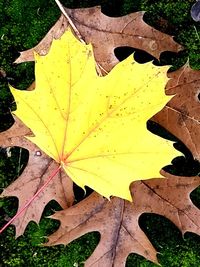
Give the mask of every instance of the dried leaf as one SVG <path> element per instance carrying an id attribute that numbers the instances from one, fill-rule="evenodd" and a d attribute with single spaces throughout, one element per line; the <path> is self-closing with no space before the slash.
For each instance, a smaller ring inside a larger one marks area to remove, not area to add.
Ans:
<path id="1" fill-rule="evenodd" d="M 200 144 L 199 140 L 200 132 L 200 102 L 199 98 L 200 90 L 200 71 L 191 69 L 188 64 L 179 69 L 169 74 L 168 75 L 170 79 L 167 84 L 166 89 L 166 95 L 175 95 L 169 102 L 164 109 L 154 116 L 153 120 L 158 123 L 183 142 L 188 148 L 196 159 L 200 161 Z"/>
<path id="2" fill-rule="evenodd" d="M 60 244 L 68 244 L 75 239 L 89 232 L 96 231 L 100 232 L 101 238 L 99 243 L 93 253 L 85 263 L 85 267 L 91 266 L 120 267 L 125 266 L 127 256 L 131 253 L 136 253 L 143 256 L 150 261 L 157 262 L 156 251 L 145 234 L 138 225 L 139 216 L 146 212 L 159 214 L 164 216 L 173 222 L 180 230 L 183 234 L 188 231 L 200 234 L 200 210 L 194 206 L 189 196 L 192 191 L 200 184 L 200 177 L 179 177 L 170 175 L 166 173 L 164 175 L 170 179 L 154 179 L 146 181 L 138 181 L 132 184 L 130 189 L 133 197 L 133 203 L 118 198 L 114 198 L 110 201 L 106 200 L 96 193 L 91 194 L 88 198 L 66 210 L 56 212 L 51 218 L 59 220 L 61 224 L 58 230 L 53 234 L 49 236 L 48 246 Z"/>
<path id="3" fill-rule="evenodd" d="M 131 199 L 129 188 L 131 182 L 142 178 L 147 179 L 153 176 L 159 176 L 160 169 L 169 163 L 173 157 L 177 155 L 177 151 L 171 146 L 169 142 L 154 135 L 147 130 L 146 121 L 162 108 L 169 99 L 165 96 L 163 88 L 166 82 L 166 67 L 157 67 L 150 63 L 143 65 L 134 62 L 132 56 L 120 63 L 105 77 L 100 77 L 96 74 L 94 59 L 92 53 L 91 46 L 81 44 L 69 30 L 64 34 L 60 40 L 54 40 L 49 54 L 43 58 L 36 54 L 36 89 L 30 92 L 11 89 L 17 104 L 17 109 L 14 113 L 32 130 L 35 136 L 28 138 L 52 158 L 61 165 L 74 182 L 83 188 L 86 185 L 108 198 L 112 195 L 127 199 Z"/>
<path id="4" fill-rule="evenodd" d="M 158 59 L 162 52 L 167 51 L 177 52 L 183 48 L 174 41 L 172 37 L 157 30 L 146 24 L 143 20 L 143 12 L 137 12 L 121 17 L 115 18 L 104 15 L 101 11 L 100 7 L 96 6 L 96 7 L 76 9 L 66 9 L 67 14 L 68 14 L 85 41 L 92 44 L 94 51 L 95 60 L 102 68 L 104 70 L 108 72 L 119 62 L 114 53 L 114 49 L 117 47 L 128 46 L 144 50 Z M 47 54 L 53 38 L 58 39 L 67 28 L 68 24 L 63 14 L 59 20 L 47 34 L 45 38 L 41 41 L 39 45 L 31 49 L 22 52 L 19 58 L 14 63 L 21 63 L 21 62 L 34 60 L 33 52 L 35 51 L 41 55 Z"/>
<path id="5" fill-rule="evenodd" d="M 27 149 L 29 152 L 29 159 L 28 164 L 20 177 L 4 190 L 0 197 L 16 196 L 19 200 L 19 205 L 18 210 L 20 210 L 45 182 L 48 177 L 56 167 L 57 163 L 55 162 L 35 145 L 23 136 L 30 136 L 31 132 L 19 119 L 15 118 L 15 122 L 10 129 L 0 134 L 0 146 L 4 147 L 17 146 Z M 64 171 L 60 171 L 56 177 L 50 182 L 43 192 L 39 194 L 36 200 L 31 203 L 31 204 L 21 216 L 16 219 L 13 223 L 16 227 L 16 236 L 22 235 L 27 225 L 31 221 L 38 223 L 41 217 L 44 208 L 49 201 L 55 200 L 65 209 L 73 204 L 74 200 L 73 188 L 73 184 Z"/>

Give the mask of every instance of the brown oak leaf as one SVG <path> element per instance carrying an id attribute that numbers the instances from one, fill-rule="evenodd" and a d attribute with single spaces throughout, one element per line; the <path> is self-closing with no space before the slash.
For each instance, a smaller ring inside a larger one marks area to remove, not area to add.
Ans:
<path id="1" fill-rule="evenodd" d="M 80 33 L 85 42 L 93 44 L 94 53 L 96 61 L 107 73 L 119 62 L 114 53 L 114 49 L 117 47 L 128 46 L 144 50 L 158 59 L 162 52 L 167 51 L 177 52 L 183 48 L 180 45 L 174 41 L 172 37 L 157 30 L 146 24 L 143 19 L 144 12 L 137 12 L 124 16 L 115 18 L 113 17 L 109 17 L 103 14 L 100 7 L 96 5 L 96 7 L 76 9 L 65 9 L 70 18 Z M 53 38 L 58 39 L 68 27 L 67 19 L 62 14 L 60 18 L 50 30 L 41 42 L 35 47 L 26 51 L 21 52 L 20 56 L 14 63 L 20 63 L 26 61 L 34 61 L 33 51 L 35 51 L 41 55 L 47 54 L 52 42 Z"/>
<path id="2" fill-rule="evenodd" d="M 29 152 L 29 158 L 27 166 L 19 178 L 17 179 L 3 191 L 0 197 L 16 196 L 19 200 L 18 210 L 20 210 L 34 194 L 38 191 L 48 178 L 51 173 L 58 167 L 58 164 L 43 152 L 34 144 L 24 137 L 32 134 L 30 130 L 17 118 L 15 116 L 15 122 L 11 128 L 4 132 L 0 133 L 0 146 L 5 147 L 18 146 L 27 149 Z M 62 171 L 60 171 L 37 197 L 19 217 L 15 219 L 13 223 L 16 228 L 16 237 L 22 235 L 28 223 L 32 221 L 39 223 L 43 210 L 49 201 L 56 200 L 60 205 L 64 209 L 72 205 L 74 201 L 73 184 L 70 178 Z"/>
<path id="3" fill-rule="evenodd" d="M 56 232 L 49 236 L 49 240 L 46 244 L 47 246 L 61 244 L 68 244 L 75 239 L 89 232 L 96 231 L 100 232 L 101 236 L 100 242 L 92 254 L 85 263 L 86 267 L 90 266 L 119 267 L 125 266 L 127 256 L 131 253 L 136 253 L 143 256 L 150 261 L 157 262 L 156 251 L 147 237 L 140 227 L 138 221 L 141 214 L 146 212 L 159 214 L 164 216 L 173 222 L 180 230 L 183 234 L 188 231 L 200 234 L 200 211 L 192 202 L 189 196 L 191 192 L 200 185 L 200 177 L 180 177 L 171 175 L 164 173 L 167 179 L 156 179 L 133 182 L 130 188 L 133 198 L 133 203 L 115 197 L 109 201 L 96 193 L 91 194 L 88 198 L 66 210 L 56 212 L 51 218 L 59 220 L 61 224 L 59 228 Z"/>
<path id="4" fill-rule="evenodd" d="M 200 161 L 200 144 L 199 140 L 200 132 L 200 102 L 199 98 L 200 90 L 200 71 L 191 69 L 188 63 L 181 68 L 175 71 L 168 74 L 169 80 L 166 87 L 166 95 L 175 95 L 163 109 L 153 117 L 153 120 L 158 123 L 179 139 L 186 145 L 196 159 Z"/>

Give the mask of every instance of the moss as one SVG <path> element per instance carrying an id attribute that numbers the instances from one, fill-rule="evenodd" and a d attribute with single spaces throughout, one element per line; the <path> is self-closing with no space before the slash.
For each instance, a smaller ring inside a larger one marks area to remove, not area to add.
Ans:
<path id="1" fill-rule="evenodd" d="M 10 227 L 2 234 L 0 238 L 1 242 L 1 260 L 2 266 L 7 266 L 11 267 L 20 266 L 20 267 L 27 266 L 65 266 L 69 267 L 74 266 L 77 262 L 78 266 L 83 266 L 83 262 L 89 257 L 96 246 L 99 240 L 99 235 L 96 233 L 92 233 L 87 235 L 80 238 L 76 241 L 72 242 L 69 246 L 65 246 L 61 245 L 53 247 L 45 247 L 41 246 L 41 243 L 46 241 L 45 236 L 46 236 L 52 233 L 60 226 L 58 221 L 45 218 L 46 217 L 53 213 L 53 211 L 61 209 L 56 202 L 52 201 L 47 205 L 43 214 L 43 217 L 39 225 L 37 225 L 33 222 L 29 223 L 24 235 L 15 240 L 14 235 L 14 227 Z M 4 211 L 0 213 L 4 216 L 6 211 L 8 216 L 13 216 L 7 210 L 2 210 Z M 12 202 L 6 203 L 7 207 L 11 207 Z"/>
<path id="2" fill-rule="evenodd" d="M 20 1 L 10 1 L 6 4 L 4 4 L 0 31 L 1 40 L 0 47 L 1 54 L 0 57 L 1 67 L 7 72 L 7 76 L 11 78 L 11 83 L 20 88 L 25 88 L 34 80 L 33 63 L 27 63 L 21 64 L 17 66 L 12 64 L 18 55 L 18 51 L 28 49 L 36 45 L 41 39 L 56 20 L 59 16 L 59 11 L 56 7 L 54 1 L 40 1 L 37 0 L 33 1 L 26 2 Z"/>
<path id="3" fill-rule="evenodd" d="M 2 238 L 1 244 L 3 251 L 1 254 L 1 260 L 2 266 L 7 266 L 11 267 L 20 266 L 20 267 L 27 266 L 65 266 L 69 267 L 74 266 L 76 262 L 79 266 L 83 266 L 83 262 L 87 259 L 94 249 L 97 243 L 98 239 L 98 235 L 92 234 L 94 233 L 82 237 L 68 246 L 61 245 L 53 247 L 42 247 L 38 245 L 44 240 L 43 236 L 47 231 L 48 226 L 55 229 L 55 223 L 49 223 L 43 219 L 41 222 L 39 227 L 32 223 L 28 227 L 24 236 L 14 240 L 14 233 L 13 229 L 7 230 Z"/>
<path id="4" fill-rule="evenodd" d="M 0 78 L 0 108 L 1 130 L 8 128 L 12 123 L 9 109 L 14 109 L 13 100 L 7 85 L 8 81 L 17 88 L 24 89 L 34 80 L 33 63 L 25 63 L 15 66 L 12 62 L 18 57 L 18 52 L 32 47 L 37 44 L 59 17 L 60 13 L 53 0 L 37 0 L 31 1 L 13 0 L 0 1 L 1 14 L 0 19 L 0 67 L 6 71 L 7 78 Z M 136 0 L 132 1 L 128 0 L 89 0 L 85 1 L 65 0 L 61 2 L 71 8 L 101 5 L 104 13 L 111 16 L 118 16 L 141 10 L 146 11 L 144 18 L 147 23 L 160 30 L 174 36 L 177 41 L 185 47 L 185 51 L 178 54 L 164 52 L 161 56 L 161 64 L 172 64 L 174 69 L 183 65 L 189 59 L 191 66 L 196 69 L 200 69 L 200 59 L 199 55 L 200 41 L 200 26 L 191 19 L 190 14 L 191 5 L 196 1 L 192 0 Z M 44 247 L 40 246 L 46 235 L 55 231 L 60 223 L 44 217 L 60 207 L 52 201 L 46 208 L 39 226 L 31 222 L 24 235 L 16 240 L 14 238 L 14 227 L 9 227 L 1 236 L 1 256 L 1 266 L 55 266 L 62 267 L 83 266 L 83 262 L 91 254 L 99 240 L 99 234 L 93 233 L 86 235 L 66 246 Z M 177 228 L 165 218 L 157 215 L 144 214 L 140 220 L 140 225 L 160 253 L 158 256 L 161 264 L 166 267 L 175 266 L 200 266 L 200 238 L 193 234 L 185 234 L 184 240 Z M 0 150 L 0 180 L 2 189 L 11 183 L 24 168 L 28 158 L 27 152 L 23 151 L 22 159 L 23 165 L 19 167 L 18 159 L 20 151 L 16 149 L 12 151 L 12 157 L 6 158 L 6 150 Z M 199 164 L 191 160 L 182 159 L 174 163 L 171 171 L 180 175 L 194 175 L 199 173 Z M 15 198 L 8 198 L 0 201 L 1 225 L 16 212 L 17 202 Z M 156 265 L 135 254 L 128 256 L 127 266 L 151 267 Z M 192 200 L 197 206 L 200 201 L 200 188 L 192 193 Z M 146 57 L 138 51 L 139 57 Z M 152 60 L 148 56 L 146 60 Z"/>

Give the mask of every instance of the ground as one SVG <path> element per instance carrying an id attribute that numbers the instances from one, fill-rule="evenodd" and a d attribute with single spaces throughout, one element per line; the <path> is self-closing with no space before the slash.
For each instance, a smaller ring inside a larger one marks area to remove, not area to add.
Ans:
<path id="1" fill-rule="evenodd" d="M 34 68 L 33 63 L 26 63 L 18 65 L 11 64 L 18 57 L 18 52 L 32 47 L 37 44 L 59 17 L 60 12 L 53 0 L 36 0 L 32 1 L 14 0 L 0 0 L 0 66 L 7 74 L 7 78 L 0 77 L 0 102 L 1 130 L 8 128 L 13 121 L 9 115 L 10 108 L 14 108 L 12 97 L 9 93 L 7 85 L 8 81 L 17 88 L 24 89 L 34 80 Z M 132 0 L 86 1 L 65 0 L 61 2 L 70 8 L 77 7 L 88 7 L 100 4 L 104 13 L 111 16 L 118 16 L 141 10 L 146 11 L 144 18 L 146 22 L 158 29 L 174 36 L 175 40 L 185 47 L 184 51 L 178 54 L 168 54 L 161 57 L 161 64 L 170 64 L 175 69 L 183 65 L 188 59 L 192 68 L 200 70 L 200 58 L 199 54 L 200 42 L 200 24 L 193 21 L 190 15 L 190 9 L 195 0 Z M 43 247 L 39 244 L 45 241 L 44 237 L 56 230 L 60 223 L 44 217 L 53 213 L 54 209 L 59 208 L 55 202 L 50 202 L 46 208 L 39 226 L 31 222 L 24 235 L 15 241 L 14 234 L 14 227 L 10 226 L 1 236 L 0 266 L 14 267 L 19 266 L 43 266 L 62 267 L 83 266 L 83 263 L 92 252 L 98 242 L 100 237 L 98 233 L 90 233 L 67 246 Z M 158 258 L 163 267 L 183 267 L 200 266 L 200 237 L 191 233 L 186 233 L 183 239 L 177 228 L 169 220 L 157 215 L 145 214 L 140 217 L 140 225 L 148 236 L 155 247 L 160 252 Z M 0 183 L 2 189 L 16 178 L 16 159 L 19 151 L 15 149 L 12 154 L 17 156 L 5 160 L 5 151 L 0 149 Z M 182 159 L 175 164 L 173 171 L 180 175 L 197 175 L 200 171 L 199 164 L 189 159 Z M 17 201 L 13 198 L 0 200 L 1 225 L 5 224 L 3 220 L 13 216 L 17 207 Z M 156 265 L 135 254 L 128 256 L 127 266 L 152 267 Z M 198 206 L 200 202 L 200 190 L 195 190 L 192 194 L 192 200 Z M 123 58 L 125 51 L 119 51 L 119 57 Z M 23 151 L 24 163 L 27 159 L 27 153 Z M 141 54 L 141 58 L 145 58 L 145 54 Z"/>

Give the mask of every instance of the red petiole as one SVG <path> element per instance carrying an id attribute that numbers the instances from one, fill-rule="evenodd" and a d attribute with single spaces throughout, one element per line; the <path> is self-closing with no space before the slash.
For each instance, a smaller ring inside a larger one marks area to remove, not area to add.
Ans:
<path id="1" fill-rule="evenodd" d="M 0 234 L 17 218 L 22 214 L 25 210 L 33 201 L 44 189 L 57 174 L 61 168 L 61 165 L 59 165 L 59 167 L 53 171 L 51 175 L 49 176 L 47 180 L 39 190 L 33 195 L 21 209 L 17 212 L 13 218 L 11 218 L 11 220 L 6 223 L 0 230 Z"/>

